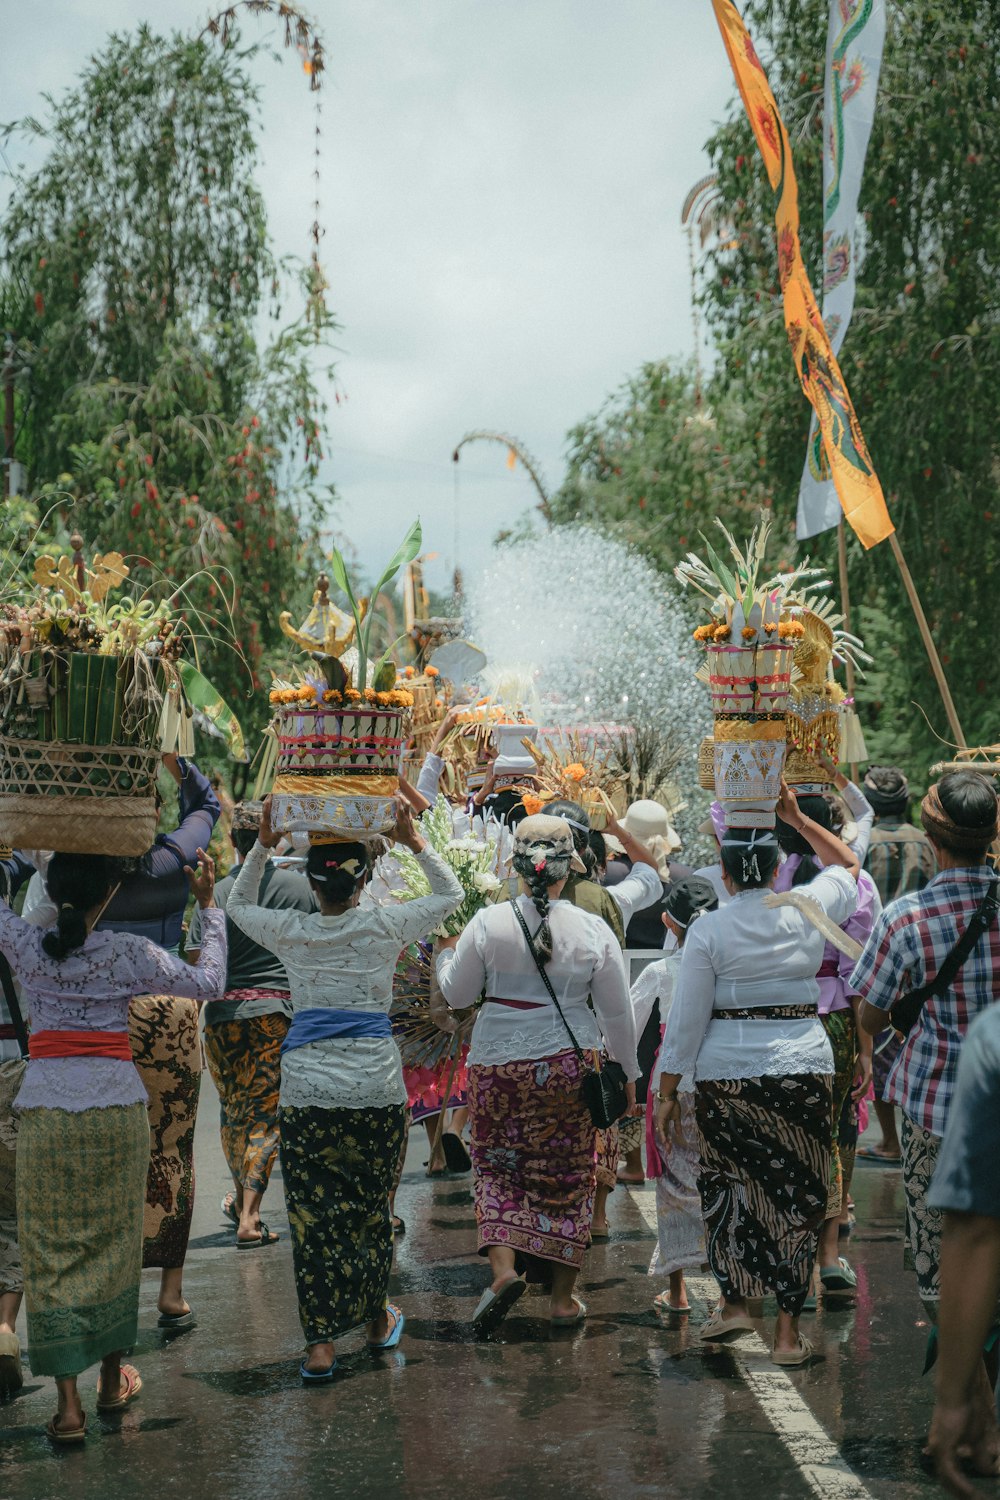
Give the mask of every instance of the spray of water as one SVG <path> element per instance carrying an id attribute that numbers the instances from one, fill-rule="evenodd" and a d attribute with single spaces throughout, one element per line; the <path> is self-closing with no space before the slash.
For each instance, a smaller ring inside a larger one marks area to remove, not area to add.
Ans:
<path id="1" fill-rule="evenodd" d="M 689 805 L 686 821 L 697 823 L 704 800 L 697 788 L 697 749 L 711 725 L 708 693 L 693 677 L 701 662 L 691 638 L 693 620 L 672 579 L 656 571 L 641 555 L 585 526 L 572 525 L 498 546 L 488 570 L 469 583 L 466 597 L 469 634 L 488 656 L 492 677 L 531 675 L 545 722 L 569 726 L 631 720 L 664 722 L 682 736 L 688 749 L 675 777 Z"/>

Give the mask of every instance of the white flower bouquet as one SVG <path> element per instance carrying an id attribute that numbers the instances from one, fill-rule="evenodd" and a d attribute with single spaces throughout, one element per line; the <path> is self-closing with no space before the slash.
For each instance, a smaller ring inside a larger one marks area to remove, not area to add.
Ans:
<path id="1" fill-rule="evenodd" d="M 506 829 L 492 821 L 457 819 L 443 795 L 420 819 L 420 828 L 430 847 L 446 861 L 463 888 L 463 900 L 459 906 L 432 935 L 436 937 L 459 935 L 480 909 L 499 900 L 507 886 L 510 864 L 510 837 Z M 396 845 L 380 861 L 382 880 L 393 898 L 407 900 L 429 895 L 430 888 L 422 866 L 411 851 Z"/>

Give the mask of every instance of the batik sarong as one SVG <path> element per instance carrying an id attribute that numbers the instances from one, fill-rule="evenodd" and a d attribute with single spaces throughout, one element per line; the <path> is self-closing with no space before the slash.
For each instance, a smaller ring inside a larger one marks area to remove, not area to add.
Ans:
<path id="1" fill-rule="evenodd" d="M 579 1092 L 585 1067 L 575 1052 L 564 1052 L 546 1059 L 517 1061 L 495 1066 L 473 1065 L 469 1068 L 470 1127 L 479 1254 L 486 1254 L 491 1245 L 509 1246 L 525 1261 L 554 1261 L 579 1268 L 589 1240 L 596 1180 L 596 1132 Z"/>
<path id="2" fill-rule="evenodd" d="M 617 1123 L 604 1130 L 598 1130 L 596 1138 L 596 1183 L 613 1191 L 617 1182 L 617 1171 L 620 1158 L 620 1128 Z"/>
<path id="3" fill-rule="evenodd" d="M 222 1146 L 233 1181 L 246 1191 L 263 1194 L 268 1185 L 279 1146 L 278 1107 L 280 1084 L 280 1048 L 289 1027 L 289 1018 L 280 1012 L 204 1026 L 204 1037 L 207 1062 L 220 1099 L 220 1130 Z"/>
<path id="4" fill-rule="evenodd" d="M 17 1208 L 27 1313 L 29 1362 L 34 1376 L 73 1377 L 115 1351 L 131 1348 L 136 1342 L 142 1259 L 143 1210 L 149 1152 L 149 1133 L 145 1106 L 138 1104 L 72 1112 L 60 1109 L 29 1109 L 20 1116 L 17 1149 Z"/>
<path id="5" fill-rule="evenodd" d="M 817 1233 L 824 1220 L 828 1198 L 832 1124 L 830 1076 L 801 1075 L 698 1082 L 695 1090 L 701 1164 L 699 1182 L 710 1266 L 726 1299 L 759 1298 L 773 1291 L 782 1310 L 797 1316 L 807 1296 L 817 1248 Z"/>
<path id="6" fill-rule="evenodd" d="M 698 1133 L 693 1093 L 678 1094 L 680 1105 L 680 1121 L 669 1126 L 666 1146 L 655 1143 L 661 1169 L 655 1178 L 655 1188 L 658 1242 L 650 1262 L 649 1275 L 666 1277 L 678 1271 L 699 1269 L 706 1260 L 705 1230 L 698 1182 L 699 1176 Z"/>
<path id="7" fill-rule="evenodd" d="M 856 1130 L 853 1142 L 845 1142 L 848 1158 L 846 1163 L 841 1148 L 841 1124 L 857 1072 L 857 1033 L 853 1010 L 847 1009 L 830 1012 L 820 1016 L 833 1052 L 834 1066 L 831 1107 L 832 1111 L 831 1170 L 826 1219 L 839 1217 L 842 1207 L 845 1170 L 849 1178 L 856 1142 Z"/>
<path id="8" fill-rule="evenodd" d="M 904 1264 L 916 1273 L 919 1293 L 924 1309 L 932 1323 L 937 1324 L 940 1292 L 940 1257 L 943 1216 L 941 1211 L 928 1206 L 927 1197 L 935 1169 L 942 1138 L 924 1129 L 903 1113 L 901 1128 L 902 1175 L 905 1209 L 905 1233 Z"/>
<path id="9" fill-rule="evenodd" d="M 202 1067 L 197 1004 L 192 1000 L 160 996 L 134 999 L 129 1011 L 129 1034 L 134 1060 L 149 1097 L 150 1150 L 144 1225 L 143 1267 L 178 1268 L 184 1264 L 194 1205 L 194 1137 Z"/>
<path id="10" fill-rule="evenodd" d="M 12 1107 L 24 1077 L 26 1062 L 17 1058 L 0 1062 L 0 1294 L 20 1292 L 23 1285 L 23 1274 L 18 1243 L 16 1197 L 16 1161 L 17 1117 Z"/>
<path id="11" fill-rule="evenodd" d="M 280 1116 L 280 1154 L 291 1238 L 300 1319 L 306 1344 L 331 1342 L 360 1325 L 375 1321 L 385 1310 L 393 1253 L 393 1238 L 388 1206 L 404 1134 L 406 1109 L 404 1105 L 364 1109 L 282 1108 Z"/>

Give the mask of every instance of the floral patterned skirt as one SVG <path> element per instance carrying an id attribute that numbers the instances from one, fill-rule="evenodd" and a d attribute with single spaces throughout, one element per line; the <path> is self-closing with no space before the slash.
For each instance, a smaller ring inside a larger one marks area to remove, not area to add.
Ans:
<path id="1" fill-rule="evenodd" d="M 279 1146 L 278 1107 L 280 1084 L 280 1048 L 289 1027 L 289 1019 L 281 1012 L 205 1026 L 204 1037 L 208 1066 L 220 1098 L 220 1129 L 222 1146 L 233 1181 L 246 1190 L 263 1194 L 268 1185 Z"/>
<path id="2" fill-rule="evenodd" d="M 932 1323 L 937 1324 L 940 1294 L 940 1259 L 943 1213 L 929 1206 L 927 1200 L 943 1138 L 926 1130 L 903 1113 L 901 1129 L 902 1171 L 905 1211 L 904 1265 L 916 1272 L 919 1295 L 925 1312 Z"/>
<path id="3" fill-rule="evenodd" d="M 76 1376 L 111 1353 L 136 1344 L 142 1259 L 143 1204 L 149 1153 L 149 1132 L 145 1108 L 141 1103 L 71 1112 L 59 1109 L 26 1109 L 20 1117 L 17 1146 L 17 1210 L 27 1310 L 29 1359 L 33 1375 Z"/>
<path id="4" fill-rule="evenodd" d="M 832 1130 L 832 1079 L 824 1075 L 799 1075 L 699 1082 L 695 1088 L 701 1162 L 699 1180 L 710 1267 L 727 1299 L 761 1297 L 773 1290 L 781 1310 L 797 1316 L 807 1296 L 817 1249 L 817 1234 L 827 1212 Z"/>
<path id="5" fill-rule="evenodd" d="M 555 1261 L 578 1267 L 582 1264 L 589 1239 L 596 1179 L 596 1132 L 579 1092 L 584 1067 L 574 1052 L 564 1052 L 544 1060 L 516 1061 L 497 1066 L 473 1065 L 469 1068 L 469 1101 L 475 1204 L 480 1255 L 493 1245 L 509 1246 L 527 1260 Z"/>
<path id="6" fill-rule="evenodd" d="M 381 1108 L 338 1109 L 282 1107 L 280 1115 L 280 1154 L 290 1229 L 300 1318 L 306 1344 L 331 1342 L 360 1325 L 373 1321 L 385 1310 L 393 1255 L 393 1238 L 388 1206 L 404 1136 L 407 1109 L 401 1105 Z"/>
<path id="7" fill-rule="evenodd" d="M 136 998 L 129 1009 L 129 1035 L 134 1061 L 149 1096 L 150 1151 L 144 1224 L 143 1267 L 178 1268 L 184 1265 L 194 1206 L 194 1137 L 202 1068 L 201 1044 L 198 1029 L 198 1007 L 194 1000 L 162 996 Z"/>

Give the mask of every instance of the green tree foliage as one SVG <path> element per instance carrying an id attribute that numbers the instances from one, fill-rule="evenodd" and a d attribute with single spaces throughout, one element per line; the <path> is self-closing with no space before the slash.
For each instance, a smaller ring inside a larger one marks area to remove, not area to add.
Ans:
<path id="1" fill-rule="evenodd" d="M 857 305 L 841 359 L 863 429 L 945 665 L 968 740 L 981 743 L 1000 739 L 1000 724 L 985 652 L 1000 623 L 996 589 L 1000 549 L 996 491 L 1000 437 L 995 412 L 1000 373 L 1000 228 L 994 207 L 1000 192 L 1000 160 L 992 124 L 999 104 L 1000 12 L 990 0 L 888 0 L 888 30 L 878 106 L 862 192 L 863 217 Z M 596 418 L 571 434 L 570 474 L 556 504 L 600 515 L 671 564 L 691 533 L 717 513 L 739 526 L 741 509 L 767 496 L 789 556 L 808 550 L 794 543 L 794 516 L 810 418 L 789 357 L 777 277 L 772 194 L 736 92 L 726 121 L 708 144 L 723 200 L 715 213 L 728 229 L 704 264 L 702 299 L 718 355 L 704 394 L 716 428 L 697 431 L 690 383 L 680 371 L 650 366 Z M 918 777 L 943 751 L 915 703 L 946 738 L 947 724 L 897 569 L 885 544 L 867 554 L 851 539 L 848 543 L 852 600 L 879 667 L 859 691 L 860 706 L 873 755 L 907 760 Z M 826 0 L 749 0 L 741 6 L 789 129 L 799 183 L 804 257 L 818 295 L 822 290 L 821 227 L 823 75 L 828 11 Z M 836 570 L 834 532 L 807 545 L 818 561 Z"/>
<path id="2" fill-rule="evenodd" d="M 323 500 L 318 482 L 322 413 L 313 379 L 316 354 L 332 328 L 317 267 L 299 273 L 305 296 L 301 317 L 282 326 L 279 296 L 284 279 L 270 249 L 263 202 L 256 184 L 256 93 L 245 72 L 250 52 L 178 35 L 164 39 L 145 29 L 112 38 L 69 93 L 49 105 L 47 120 L 20 123 L 48 147 L 43 164 L 15 189 L 0 227 L 4 260 L 3 312 L 14 342 L 19 427 L 16 457 L 28 468 L 30 497 L 42 505 L 57 492 L 78 502 L 60 511 L 62 528 L 78 526 L 91 547 L 115 547 L 130 555 L 138 577 L 198 578 L 189 593 L 194 613 L 225 622 L 234 603 L 233 625 L 254 677 L 265 652 L 279 644 L 278 613 L 301 604 L 300 585 L 315 570 L 316 530 Z M 237 657 L 208 638 L 205 668 L 243 714 L 252 678 Z M 265 344 L 258 333 L 269 310 L 276 328 Z"/>

